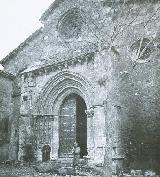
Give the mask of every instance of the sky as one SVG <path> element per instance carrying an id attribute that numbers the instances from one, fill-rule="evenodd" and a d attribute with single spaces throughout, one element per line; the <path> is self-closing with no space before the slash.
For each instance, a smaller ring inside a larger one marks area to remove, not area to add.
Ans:
<path id="1" fill-rule="evenodd" d="M 0 60 L 3 58 L 13 50 L 29 36 L 38 29 L 43 25 L 38 21 L 43 13 L 50 5 L 54 0 L 0 0 Z"/>

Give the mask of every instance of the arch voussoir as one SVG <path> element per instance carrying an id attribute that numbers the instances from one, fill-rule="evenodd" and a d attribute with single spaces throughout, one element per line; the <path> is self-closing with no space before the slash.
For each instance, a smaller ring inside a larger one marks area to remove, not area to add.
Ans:
<path id="1" fill-rule="evenodd" d="M 77 73 L 73 73 L 66 71 L 65 71 L 57 74 L 49 80 L 42 90 L 39 96 L 34 105 L 35 105 L 34 108 L 35 114 L 55 114 L 55 108 L 53 107 L 56 107 L 58 103 L 57 102 L 62 99 L 59 97 L 66 95 L 66 93 L 74 92 L 79 95 L 82 96 L 86 103 L 88 107 L 91 107 L 92 102 L 91 100 L 93 97 L 93 88 L 91 83 L 85 78 L 79 74 Z"/>

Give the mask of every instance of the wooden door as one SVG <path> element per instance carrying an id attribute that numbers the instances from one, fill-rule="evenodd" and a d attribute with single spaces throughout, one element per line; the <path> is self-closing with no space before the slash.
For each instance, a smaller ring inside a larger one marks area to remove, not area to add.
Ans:
<path id="1" fill-rule="evenodd" d="M 60 114 L 60 130 L 59 135 L 60 133 L 59 140 L 59 157 L 71 157 L 73 156 L 72 152 L 74 144 L 74 143 L 76 140 L 76 97 L 73 95 L 71 95 L 65 99 L 61 107 Z"/>

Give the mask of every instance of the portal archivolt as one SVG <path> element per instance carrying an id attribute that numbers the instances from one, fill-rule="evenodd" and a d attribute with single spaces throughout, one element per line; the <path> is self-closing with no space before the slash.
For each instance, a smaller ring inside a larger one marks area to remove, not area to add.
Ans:
<path id="1" fill-rule="evenodd" d="M 53 132 L 50 134 L 54 134 L 52 138 L 47 140 L 47 144 L 49 143 L 51 146 L 51 150 L 53 154 L 56 150 L 59 157 L 68 157 L 72 156 L 72 149 L 75 141 L 77 142 L 81 149 L 80 154 L 81 157 L 87 155 L 87 117 L 84 110 L 91 108 L 93 101 L 93 89 L 91 83 L 86 80 L 85 78 L 78 74 L 66 71 L 64 72 L 60 72 L 50 79 L 41 92 L 39 97 L 35 103 L 34 112 L 35 115 L 39 115 L 43 118 L 41 121 L 45 122 L 45 119 L 48 123 L 48 128 L 51 123 L 49 119 L 51 115 L 52 116 L 56 129 L 51 128 Z M 46 139 L 41 141 L 41 145 L 46 145 Z M 54 135 L 57 134 L 57 138 L 54 138 Z M 44 129 L 42 129 L 41 132 L 44 133 Z M 53 146 L 50 144 L 55 144 Z"/>
<path id="2" fill-rule="evenodd" d="M 43 115 L 48 114 L 53 115 L 58 115 L 58 111 L 65 97 L 70 94 L 76 94 L 82 97 L 84 100 L 88 108 L 92 106 L 91 103 L 93 103 L 93 91 L 92 84 L 85 78 L 79 74 L 75 73 L 67 72 L 69 71 L 65 71 L 57 74 L 49 80 L 42 90 L 39 97 L 35 103 L 34 106 L 34 114 L 38 114 Z"/>

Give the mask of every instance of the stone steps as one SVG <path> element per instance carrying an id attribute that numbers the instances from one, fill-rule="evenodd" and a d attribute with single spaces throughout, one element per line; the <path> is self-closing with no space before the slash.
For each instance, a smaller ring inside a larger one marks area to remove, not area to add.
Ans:
<path id="1" fill-rule="evenodd" d="M 63 166 L 68 167 L 66 166 L 71 167 L 73 163 L 73 158 L 59 158 L 58 160 L 62 165 Z"/>

